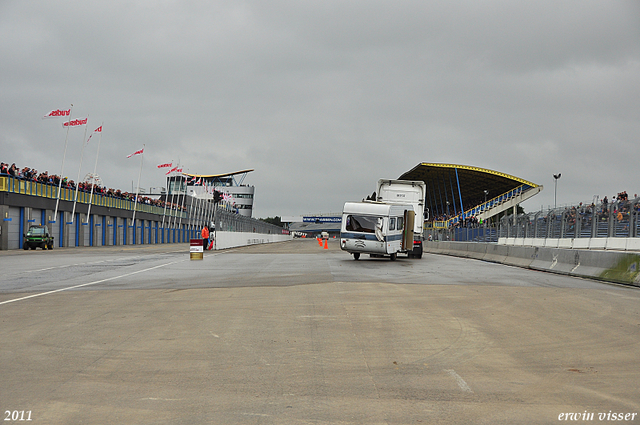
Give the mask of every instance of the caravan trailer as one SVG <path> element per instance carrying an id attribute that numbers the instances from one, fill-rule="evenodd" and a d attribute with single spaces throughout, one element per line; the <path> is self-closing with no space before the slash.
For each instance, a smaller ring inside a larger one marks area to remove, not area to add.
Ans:
<path id="1" fill-rule="evenodd" d="M 340 242 L 341 249 L 353 255 L 355 260 L 359 259 L 361 254 L 368 254 L 375 256 L 389 255 L 392 261 L 396 260 L 397 254 L 410 252 L 413 248 L 413 234 L 415 213 L 411 204 L 397 204 L 372 201 L 364 201 L 362 202 L 348 202 L 344 204 L 341 227 Z"/>

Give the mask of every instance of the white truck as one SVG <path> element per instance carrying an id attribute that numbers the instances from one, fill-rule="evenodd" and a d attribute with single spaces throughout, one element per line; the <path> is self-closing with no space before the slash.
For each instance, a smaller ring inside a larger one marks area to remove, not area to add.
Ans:
<path id="1" fill-rule="evenodd" d="M 424 220 L 428 218 L 425 213 L 426 184 L 422 181 L 395 180 L 387 179 L 379 179 L 376 192 L 377 194 L 376 200 L 380 202 L 399 204 L 408 204 L 413 206 L 413 210 L 415 214 L 414 229 L 413 228 L 414 240 L 413 249 L 407 253 L 409 257 L 418 258 L 422 258 L 424 237 L 423 234 L 423 228 Z"/>
<path id="2" fill-rule="evenodd" d="M 354 259 L 358 260 L 361 254 L 369 254 L 373 256 L 389 256 L 392 261 L 396 260 L 398 253 L 407 253 L 412 251 L 414 238 L 413 231 L 414 212 L 411 204 L 395 204 L 372 201 L 365 201 L 361 202 L 348 202 L 344 205 L 341 225 L 340 244 L 341 249 L 353 255 Z"/>

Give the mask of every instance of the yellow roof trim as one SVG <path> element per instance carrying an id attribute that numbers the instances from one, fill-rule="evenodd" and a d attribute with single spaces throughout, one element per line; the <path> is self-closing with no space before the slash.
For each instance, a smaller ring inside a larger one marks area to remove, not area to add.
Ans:
<path id="1" fill-rule="evenodd" d="M 534 183 L 511 175 L 504 173 L 488 169 L 478 167 L 462 165 L 453 164 L 433 163 L 423 163 L 425 162 L 419 164 L 419 166 L 425 166 L 441 168 L 455 168 L 486 173 L 517 181 L 524 184 L 528 185 L 532 187 L 537 187 L 540 186 Z M 414 170 L 417 168 L 415 166 Z"/>

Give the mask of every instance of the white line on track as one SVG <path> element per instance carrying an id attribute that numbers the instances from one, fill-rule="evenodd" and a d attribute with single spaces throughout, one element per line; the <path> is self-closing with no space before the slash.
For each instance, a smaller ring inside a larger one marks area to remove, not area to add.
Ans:
<path id="1" fill-rule="evenodd" d="M 96 281 L 59 289 L 40 293 L 27 296 L 15 299 L 0 302 L 0 306 L 1 305 L 33 298 L 51 294 L 64 291 L 97 284 L 106 282 L 141 273 L 145 272 L 166 266 L 186 261 L 189 259 L 183 259 L 159 265 L 149 268 L 132 272 L 117 276 L 109 278 Z"/>
<path id="2" fill-rule="evenodd" d="M 443 370 L 453 377 L 456 381 L 458 385 L 463 391 L 471 393 L 473 392 L 465 381 L 453 370 Z"/>

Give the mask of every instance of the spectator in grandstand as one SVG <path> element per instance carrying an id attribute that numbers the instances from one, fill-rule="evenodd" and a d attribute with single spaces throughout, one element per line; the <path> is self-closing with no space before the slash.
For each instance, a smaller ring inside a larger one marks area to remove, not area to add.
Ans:
<path id="1" fill-rule="evenodd" d="M 0 165 L 0 174 L 8 174 L 8 164 L 6 164 L 3 162 L 1 162 Z"/>

